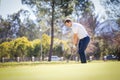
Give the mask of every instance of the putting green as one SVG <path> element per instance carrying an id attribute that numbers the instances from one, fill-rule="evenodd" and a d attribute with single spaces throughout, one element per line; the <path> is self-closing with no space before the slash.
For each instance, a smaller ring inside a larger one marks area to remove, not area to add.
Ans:
<path id="1" fill-rule="evenodd" d="M 34 65 L 30 65 L 18 66 L 6 67 L 0 68 L 0 80 L 120 80 L 120 62 L 114 61 L 116 62 L 97 62 L 93 63 L 95 62 L 84 64 L 73 63 L 69 64 L 71 63 L 61 64 L 48 64 Z"/>

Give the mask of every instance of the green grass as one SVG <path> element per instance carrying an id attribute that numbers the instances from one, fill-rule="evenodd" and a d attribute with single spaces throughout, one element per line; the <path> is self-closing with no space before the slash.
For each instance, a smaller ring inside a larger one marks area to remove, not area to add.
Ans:
<path id="1" fill-rule="evenodd" d="M 52 62 L 50 63 L 46 62 L 42 63 L 38 62 L 34 63 L 29 62 L 25 63 L 25 62 L 23 63 L 1 63 L 0 66 L 3 66 L 0 69 L 0 80 L 120 80 L 120 62 L 115 61 L 113 62 L 107 62 L 98 61 L 94 62 L 91 62 L 86 64 L 82 64 L 77 62 L 68 62 L 70 63 L 62 62 Z M 11 64 L 13 65 L 11 67 L 10 64 Z M 8 64 L 9 64 L 9 66 L 7 66 Z M 25 65 L 22 65 L 23 64 Z M 13 66 L 14 65 L 16 66 Z"/>

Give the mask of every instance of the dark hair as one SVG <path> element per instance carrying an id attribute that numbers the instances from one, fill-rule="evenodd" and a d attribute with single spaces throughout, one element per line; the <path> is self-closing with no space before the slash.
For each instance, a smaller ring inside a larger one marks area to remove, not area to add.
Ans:
<path id="1" fill-rule="evenodd" d="M 72 21 L 70 19 L 66 19 L 64 22 L 64 23 L 68 23 Z"/>

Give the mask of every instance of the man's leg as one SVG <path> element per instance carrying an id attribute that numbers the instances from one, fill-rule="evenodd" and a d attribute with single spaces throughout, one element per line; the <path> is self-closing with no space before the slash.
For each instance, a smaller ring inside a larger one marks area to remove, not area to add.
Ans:
<path id="1" fill-rule="evenodd" d="M 85 51 L 90 40 L 90 38 L 88 37 L 86 37 L 82 39 L 79 41 L 79 47 L 78 45 L 79 49 L 79 53 L 81 61 L 81 63 L 86 63 L 86 60 Z"/>

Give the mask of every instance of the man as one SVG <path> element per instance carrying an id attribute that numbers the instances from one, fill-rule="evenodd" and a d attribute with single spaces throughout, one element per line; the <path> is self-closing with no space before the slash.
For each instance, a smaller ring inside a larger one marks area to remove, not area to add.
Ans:
<path id="1" fill-rule="evenodd" d="M 72 28 L 73 34 L 73 44 L 74 48 L 77 47 L 77 43 L 78 45 L 78 52 L 80 56 L 81 62 L 82 63 L 87 63 L 85 53 L 85 51 L 87 47 L 90 40 L 89 36 L 86 30 L 81 24 L 73 22 L 69 19 L 66 19 L 64 22 L 65 26 L 70 27 L 68 28 Z"/>

